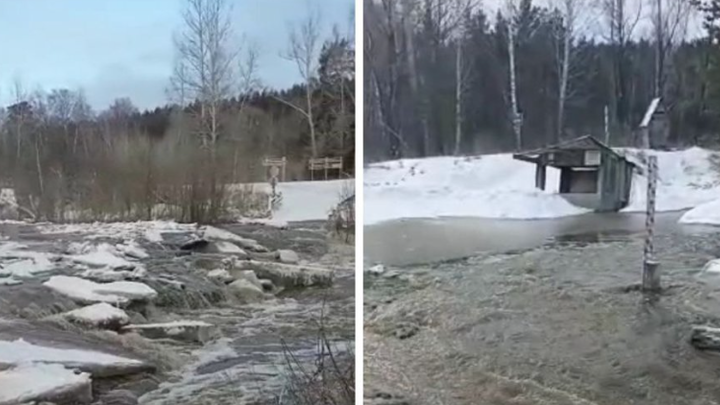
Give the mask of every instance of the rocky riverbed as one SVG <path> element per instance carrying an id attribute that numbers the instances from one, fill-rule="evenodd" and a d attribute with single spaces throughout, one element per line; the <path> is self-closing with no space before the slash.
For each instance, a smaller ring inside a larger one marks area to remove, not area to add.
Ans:
<path id="1" fill-rule="evenodd" d="M 681 229 L 677 226 L 663 228 L 655 241 L 666 290 L 651 297 L 640 292 L 643 232 L 614 232 L 608 228 L 599 233 L 559 235 L 536 247 L 474 254 L 469 257 L 439 263 L 376 267 L 365 275 L 364 375 L 366 404 L 558 404 L 579 405 L 650 404 L 707 405 L 720 403 L 720 357 L 710 352 L 699 351 L 689 343 L 692 325 L 720 326 L 720 275 L 702 269 L 709 260 L 720 257 L 720 240 L 716 229 Z"/>
<path id="2" fill-rule="evenodd" d="M 354 247 L 328 237 L 322 222 L 292 223 L 284 228 L 249 224 L 206 227 L 160 222 L 117 224 L 59 225 L 4 222 L 0 226 L 0 404 L 43 401 L 59 404 L 170 404 L 242 404 L 271 403 L 287 385 L 286 359 L 289 354 L 301 362 L 315 359 L 319 322 L 338 353 L 351 351 L 354 340 Z"/>

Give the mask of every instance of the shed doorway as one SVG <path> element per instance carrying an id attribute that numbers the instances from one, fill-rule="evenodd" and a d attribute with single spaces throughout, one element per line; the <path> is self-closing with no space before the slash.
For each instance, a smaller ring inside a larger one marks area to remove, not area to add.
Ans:
<path id="1" fill-rule="evenodd" d="M 560 193 L 565 194 L 594 194 L 598 193 L 599 175 L 599 170 L 596 168 L 561 168 Z"/>

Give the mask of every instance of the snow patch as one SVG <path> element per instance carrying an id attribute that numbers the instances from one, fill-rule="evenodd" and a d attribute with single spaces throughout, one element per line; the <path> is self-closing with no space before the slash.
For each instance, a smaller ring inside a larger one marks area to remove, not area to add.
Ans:
<path id="1" fill-rule="evenodd" d="M 346 180 L 314 181 L 288 182 L 278 183 L 277 190 L 282 194 L 282 202 L 279 208 L 273 213 L 271 223 L 285 224 L 289 222 L 321 220 L 326 220 L 332 209 L 340 202 L 344 189 L 354 186 L 354 179 Z M 270 195 L 270 185 L 266 183 L 257 183 L 257 187 Z"/>

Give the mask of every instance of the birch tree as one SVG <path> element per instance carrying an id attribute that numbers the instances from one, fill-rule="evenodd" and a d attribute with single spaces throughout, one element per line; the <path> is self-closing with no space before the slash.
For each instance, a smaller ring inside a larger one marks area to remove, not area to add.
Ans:
<path id="1" fill-rule="evenodd" d="M 468 85 L 467 81 L 470 70 L 468 65 L 464 59 L 464 46 L 466 34 L 466 23 L 470 17 L 472 0 L 457 0 L 456 6 L 457 20 L 456 39 L 455 37 L 456 45 L 455 75 L 456 82 L 455 95 L 455 139 L 454 154 L 459 155 L 462 142 L 464 97 Z"/>
<path id="2" fill-rule="evenodd" d="M 186 8 L 183 14 L 184 30 L 174 39 L 178 58 L 172 81 L 173 89 L 182 94 L 181 98 L 183 101 L 187 98 L 199 101 L 199 111 L 195 112 L 199 118 L 199 135 L 203 146 L 214 150 L 220 132 L 219 119 L 221 102 L 232 95 L 235 66 L 238 54 L 231 44 L 232 34 L 230 19 L 230 8 L 225 0 L 186 0 Z"/>
<path id="3" fill-rule="evenodd" d="M 624 126 L 628 124 L 630 117 L 629 82 L 631 73 L 627 65 L 628 55 L 628 46 L 642 16 L 642 2 L 637 2 L 635 9 L 625 0 L 600 0 L 599 5 L 607 27 L 605 38 L 612 46 L 612 79 L 613 85 L 610 95 L 612 107 L 612 121 Z"/>
<path id="4" fill-rule="evenodd" d="M 305 85 L 305 106 L 301 107 L 287 101 L 280 99 L 280 101 L 288 105 L 300 113 L 306 118 L 310 132 L 312 157 L 317 157 L 317 142 L 316 127 L 314 119 L 312 96 L 315 88 L 315 82 L 318 65 L 317 55 L 320 48 L 320 38 L 321 22 L 320 13 L 316 10 L 311 10 L 306 18 L 297 26 L 291 28 L 289 36 L 289 47 L 287 51 L 283 56 L 287 59 L 294 62 L 296 65 Z"/>
<path id="5" fill-rule="evenodd" d="M 580 27 L 580 11 L 585 7 L 585 0 L 555 0 L 555 7 L 562 19 L 562 24 L 559 31 L 556 36 L 559 82 L 558 90 L 557 139 L 559 141 L 564 131 L 566 106 L 570 93 L 570 85 L 571 73 L 574 67 L 575 49 L 575 45 Z"/>
<path id="6" fill-rule="evenodd" d="M 506 12 L 508 23 L 508 45 L 509 73 L 511 108 L 511 117 L 516 146 L 516 150 L 521 150 L 522 146 L 522 117 L 519 110 L 517 91 L 517 86 L 515 58 L 516 36 L 518 10 L 518 6 L 515 0 L 506 0 Z"/>

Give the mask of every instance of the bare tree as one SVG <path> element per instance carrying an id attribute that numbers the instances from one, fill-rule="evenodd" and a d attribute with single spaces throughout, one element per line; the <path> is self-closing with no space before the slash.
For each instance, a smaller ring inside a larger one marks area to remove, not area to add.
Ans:
<path id="1" fill-rule="evenodd" d="M 295 63 L 301 76 L 304 80 L 305 86 L 306 105 L 303 107 L 298 106 L 288 101 L 278 99 L 304 115 L 307 120 L 310 132 L 311 142 L 311 152 L 313 157 L 317 157 L 317 142 L 316 131 L 313 113 L 313 104 L 312 97 L 314 89 L 314 83 L 317 70 L 317 54 L 319 50 L 320 42 L 321 16 L 318 10 L 310 10 L 306 18 L 297 26 L 293 26 L 290 31 L 289 38 L 289 48 L 283 57 Z"/>
<path id="2" fill-rule="evenodd" d="M 580 14 L 586 4 L 586 0 L 555 0 L 555 7 L 562 18 L 562 24 L 556 35 L 556 51 L 558 63 L 559 81 L 558 93 L 557 140 L 561 138 L 564 131 L 566 104 L 571 94 L 570 85 L 571 73 L 575 64 L 576 54 L 574 46 L 577 39 L 578 32 L 581 27 Z"/>
<path id="3" fill-rule="evenodd" d="M 635 5 L 629 4 L 628 0 L 601 0 L 598 4 L 607 25 L 606 40 L 613 45 L 612 66 L 613 87 L 610 94 L 612 107 L 612 121 L 622 125 L 627 125 L 629 117 L 629 91 L 630 93 L 628 82 L 630 73 L 627 66 L 627 59 L 628 45 L 632 38 L 642 16 L 642 2 L 638 1 Z"/>
<path id="4" fill-rule="evenodd" d="M 24 137 L 23 134 L 24 125 L 27 118 L 27 109 L 18 109 L 15 110 L 22 112 L 20 114 L 16 114 L 15 125 L 16 155 L 16 159 L 20 159 L 22 145 Z M 14 105 L 17 106 L 24 102 L 27 102 L 27 95 L 20 77 L 15 77 L 13 80 L 13 88 L 12 88 L 14 100 Z"/>
<path id="5" fill-rule="evenodd" d="M 199 118 L 200 128 L 199 133 L 203 146 L 215 148 L 219 134 L 219 118 L 221 102 L 232 94 L 232 88 L 235 75 L 235 62 L 237 58 L 237 51 L 231 46 L 232 30 L 230 22 L 230 8 L 225 0 L 186 0 L 186 9 L 183 15 L 184 29 L 175 39 L 178 60 L 172 80 L 173 89 L 177 92 L 182 93 L 181 100 L 188 98 L 199 101 Z"/>
<path id="6" fill-rule="evenodd" d="M 656 97 L 662 97 L 665 90 L 666 76 L 667 66 L 670 59 L 669 57 L 677 44 L 686 38 L 690 20 L 693 9 L 693 5 L 687 0 L 650 0 L 652 3 L 652 22 L 655 39 L 656 52 L 655 59 L 655 85 L 654 92 Z"/>
<path id="7" fill-rule="evenodd" d="M 455 73 L 456 77 L 455 100 L 455 139 L 454 154 L 459 156 L 462 139 L 463 115 L 464 104 L 463 99 L 468 86 L 468 78 L 470 71 L 468 64 L 464 61 L 463 56 L 464 52 L 463 48 L 465 41 L 467 20 L 471 12 L 472 0 L 456 0 L 457 25 L 456 30 L 456 50 Z"/>

